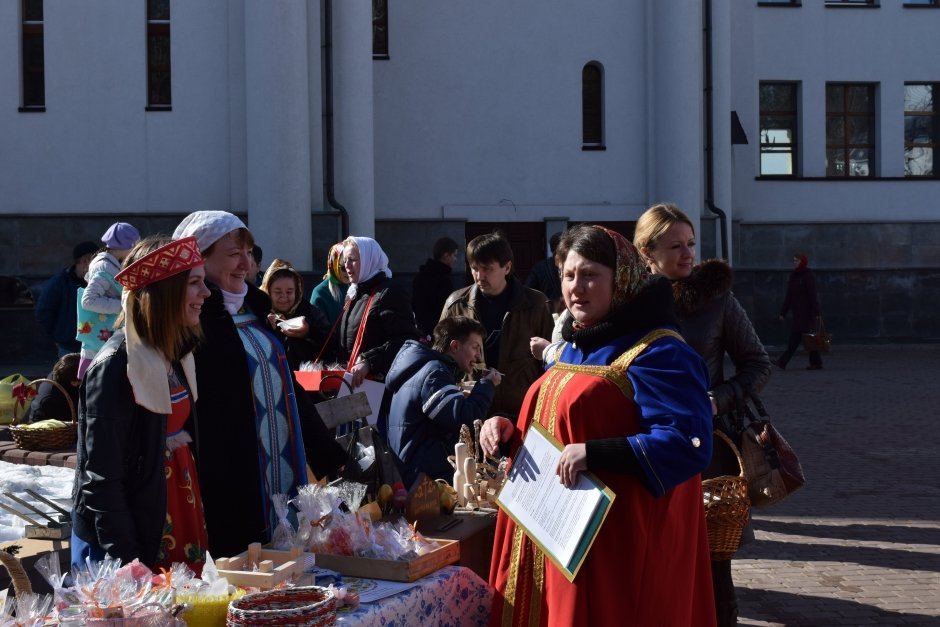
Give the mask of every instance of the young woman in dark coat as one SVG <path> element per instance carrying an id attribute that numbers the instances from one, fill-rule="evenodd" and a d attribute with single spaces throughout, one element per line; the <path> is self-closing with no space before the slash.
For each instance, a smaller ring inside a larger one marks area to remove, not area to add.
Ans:
<path id="1" fill-rule="evenodd" d="M 144 239 L 128 254 L 125 268 L 114 277 L 125 288 L 123 325 L 94 357 L 80 389 L 77 456 L 73 498 L 71 550 L 72 564 L 82 564 L 87 557 L 97 561 L 108 555 L 127 563 L 136 558 L 153 568 L 183 561 L 200 572 L 208 544 L 195 464 L 183 424 L 192 419 L 193 397 L 197 394 L 191 350 L 199 340 L 200 309 L 209 292 L 204 282 L 205 271 L 193 237 L 177 241 L 156 237 Z"/>
<path id="2" fill-rule="evenodd" d="M 807 255 L 796 253 L 793 258 L 794 269 L 789 276 L 786 295 L 778 317 L 783 321 L 787 313 L 791 313 L 791 329 L 787 349 L 773 363 L 784 370 L 787 364 L 802 342 L 802 335 L 813 331 L 818 323 L 820 311 L 814 275 L 808 266 Z M 823 368 L 821 354 L 817 351 L 809 351 L 809 370 L 818 370 Z"/>
<path id="3" fill-rule="evenodd" d="M 709 395 L 714 416 L 729 411 L 736 401 L 731 380 L 758 393 L 767 382 L 772 369 L 769 358 L 747 315 L 732 293 L 733 277 L 730 267 L 722 260 L 710 260 L 696 266 L 694 228 L 689 218 L 676 205 L 659 204 L 651 207 L 641 215 L 635 227 L 634 244 L 647 261 L 652 272 L 673 280 L 673 290 L 682 336 L 706 362 L 710 376 Z M 711 561 L 718 623 L 720 627 L 736 624 L 737 610 L 730 560 Z M 737 460 L 726 447 L 714 446 L 712 463 L 702 475 L 703 479 L 723 475 L 739 473 Z M 735 367 L 735 374 L 726 379 L 723 369 L 725 354 L 729 355 Z"/>

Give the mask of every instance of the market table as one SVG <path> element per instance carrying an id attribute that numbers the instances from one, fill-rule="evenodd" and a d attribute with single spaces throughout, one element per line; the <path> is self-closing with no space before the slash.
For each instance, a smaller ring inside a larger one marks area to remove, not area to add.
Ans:
<path id="1" fill-rule="evenodd" d="M 341 611 L 337 613 L 337 624 L 385 627 L 392 625 L 425 625 L 483 626 L 488 624 L 493 594 L 493 589 L 470 569 L 459 566 L 446 566 L 417 581 L 414 586 L 395 595 L 369 603 L 363 603 L 355 611 Z"/>

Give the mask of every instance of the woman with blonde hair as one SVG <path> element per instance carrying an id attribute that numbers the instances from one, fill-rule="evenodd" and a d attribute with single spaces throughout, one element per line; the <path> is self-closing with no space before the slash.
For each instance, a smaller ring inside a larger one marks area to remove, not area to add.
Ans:
<path id="1" fill-rule="evenodd" d="M 653 273 L 671 279 L 682 336 L 706 362 L 710 376 L 709 394 L 714 415 L 724 414 L 734 407 L 736 386 L 758 392 L 765 386 L 771 372 L 770 360 L 746 313 L 731 291 L 733 280 L 732 270 L 725 261 L 714 259 L 695 264 L 695 228 L 688 216 L 675 205 L 663 203 L 652 206 L 640 216 L 635 228 L 634 243 Z M 732 577 L 730 560 L 712 561 L 712 571 L 716 605 L 719 626 L 736 624 L 737 606 Z M 711 465 L 702 475 L 706 478 L 728 474 L 737 475 L 739 471 L 737 460 L 727 448 L 716 446 Z M 726 353 L 736 368 L 734 374 L 726 378 L 723 365 Z"/>
<path id="2" fill-rule="evenodd" d="M 74 483 L 71 550 L 73 564 L 83 563 L 85 558 L 102 559 L 106 554 L 127 563 L 135 558 L 152 567 L 185 562 L 199 572 L 208 546 L 202 502 L 195 463 L 184 426 L 191 418 L 197 391 L 192 351 L 201 340 L 200 311 L 209 291 L 204 283 L 205 269 L 194 238 L 174 240 L 154 236 L 140 241 L 128 254 L 124 268 L 114 277 L 124 288 L 122 317 L 125 323 L 99 351 L 89 367 L 80 391 L 77 467 Z"/>

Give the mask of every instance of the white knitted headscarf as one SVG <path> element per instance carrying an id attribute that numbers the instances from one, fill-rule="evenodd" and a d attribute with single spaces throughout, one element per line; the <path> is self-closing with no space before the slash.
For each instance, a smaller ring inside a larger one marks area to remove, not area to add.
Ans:
<path id="1" fill-rule="evenodd" d="M 388 266 L 388 258 L 376 240 L 366 237 L 350 237 L 355 243 L 360 255 L 360 273 L 359 284 L 367 281 L 382 272 L 388 277 L 392 277 L 392 272 Z M 347 298 L 354 298 L 358 290 L 358 283 L 352 283 L 347 293 Z"/>
<path id="2" fill-rule="evenodd" d="M 191 236 L 196 236 L 199 250 L 204 254 L 206 250 L 225 235 L 242 228 L 247 229 L 246 225 L 236 216 L 226 211 L 211 211 L 205 210 L 192 213 L 182 220 L 173 232 L 173 239 L 179 239 Z M 240 293 L 232 293 L 222 290 L 224 308 L 232 315 L 238 312 L 244 301 L 248 288 L 246 283 Z"/>
<path id="3" fill-rule="evenodd" d="M 231 232 L 241 228 L 247 229 L 246 225 L 236 216 L 226 211 L 196 211 L 183 219 L 173 232 L 172 239 L 180 239 L 194 235 L 197 239 L 197 244 L 201 253 L 205 253 L 208 248 L 222 237 Z"/>

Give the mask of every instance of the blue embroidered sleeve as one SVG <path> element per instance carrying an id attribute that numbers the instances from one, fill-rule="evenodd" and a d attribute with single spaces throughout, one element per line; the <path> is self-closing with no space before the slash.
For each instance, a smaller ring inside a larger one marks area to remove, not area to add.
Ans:
<path id="1" fill-rule="evenodd" d="M 628 376 L 635 390 L 635 399 L 642 417 L 643 431 L 627 439 L 638 459 L 646 486 L 653 494 L 660 496 L 702 471 L 709 463 L 712 451 L 712 415 L 708 396 L 709 378 L 705 364 L 690 346 L 668 337 L 657 342 L 635 359 L 628 369 Z"/>

